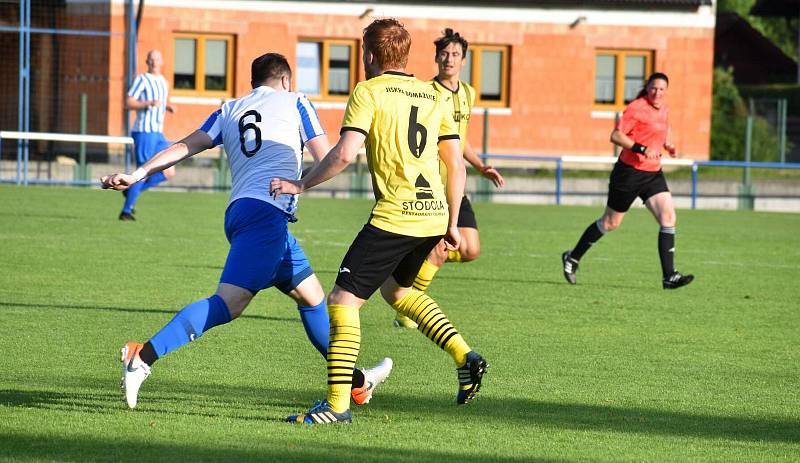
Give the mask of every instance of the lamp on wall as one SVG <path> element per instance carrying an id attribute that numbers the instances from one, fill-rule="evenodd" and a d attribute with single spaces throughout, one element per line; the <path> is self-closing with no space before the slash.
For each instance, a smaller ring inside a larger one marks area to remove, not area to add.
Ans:
<path id="1" fill-rule="evenodd" d="M 578 16 L 569 26 L 570 28 L 574 28 L 578 26 L 578 25 L 587 21 L 587 17 L 585 16 Z"/>
<path id="2" fill-rule="evenodd" d="M 364 19 L 371 16 L 374 12 L 374 9 L 371 7 L 369 7 L 365 9 L 364 12 L 359 15 L 359 19 Z"/>

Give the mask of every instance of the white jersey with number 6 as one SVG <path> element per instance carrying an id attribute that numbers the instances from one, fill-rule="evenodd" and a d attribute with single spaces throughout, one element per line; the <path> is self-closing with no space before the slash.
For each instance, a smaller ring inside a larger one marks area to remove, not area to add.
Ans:
<path id="1" fill-rule="evenodd" d="M 244 197 L 254 198 L 270 203 L 292 216 L 296 209 L 296 196 L 282 195 L 275 201 L 269 192 L 271 178 L 299 179 L 302 172 L 302 155 L 304 143 L 324 133 L 315 109 L 308 99 L 301 93 L 278 91 L 266 86 L 256 88 L 247 96 L 225 103 L 207 119 L 200 129 L 208 134 L 215 146 L 224 144 L 232 175 L 232 189 L 229 203 Z"/>

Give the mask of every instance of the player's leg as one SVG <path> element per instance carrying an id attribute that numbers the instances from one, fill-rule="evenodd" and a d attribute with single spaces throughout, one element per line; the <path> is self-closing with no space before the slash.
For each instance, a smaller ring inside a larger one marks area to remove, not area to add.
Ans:
<path id="1" fill-rule="evenodd" d="M 153 175 L 144 180 L 144 184 L 142 188 L 142 192 L 154 187 L 170 178 L 174 176 L 175 172 L 175 165 Z M 154 141 L 155 145 L 152 155 L 154 155 L 170 146 L 170 144 L 164 137 L 162 133 L 154 133 L 153 136 L 156 140 Z"/>
<path id="2" fill-rule="evenodd" d="M 575 246 L 570 250 L 564 252 L 561 257 L 564 277 L 571 284 L 576 284 L 576 277 L 579 261 L 590 248 L 608 232 L 614 230 L 620 226 L 626 213 L 638 195 L 637 185 L 635 185 L 635 173 L 632 168 L 618 162 L 614 167 L 610 176 L 606 210 L 601 217 L 589 224 L 582 234 Z"/>
<path id="3" fill-rule="evenodd" d="M 674 206 L 670 191 L 661 191 L 650 196 L 645 200 L 645 204 L 660 225 L 658 237 L 658 249 L 662 271 L 662 285 L 664 289 L 675 289 L 688 284 L 694 279 L 693 275 L 683 275 L 676 271 L 674 265 L 676 218 Z"/>
<path id="4" fill-rule="evenodd" d="M 286 253 L 277 274 L 275 287 L 290 297 L 296 302 L 305 331 L 310 341 L 326 360 L 327 357 L 330 329 L 328 310 L 324 292 L 303 250 L 293 235 L 289 233 Z M 385 381 L 392 369 L 392 359 L 384 358 L 374 367 L 367 369 L 354 368 L 351 389 L 351 395 L 355 404 L 362 405 L 369 402 L 377 385 Z"/>
<path id="5" fill-rule="evenodd" d="M 410 318 L 418 324 L 418 330 L 451 356 L 456 364 L 459 380 L 459 390 L 457 396 L 457 404 L 469 403 L 479 391 L 482 377 L 488 365 L 482 357 L 471 349 L 433 299 L 426 294 L 413 288 L 412 284 L 418 268 L 430 249 L 438 243 L 438 238 L 422 239 L 416 248 L 407 254 L 380 288 L 383 298 L 397 311 Z"/>
<path id="6" fill-rule="evenodd" d="M 435 275 L 441 267 L 447 261 L 448 253 L 444 240 L 440 240 L 421 265 L 413 283 L 413 288 L 424 293 L 427 290 Z M 393 322 L 393 326 L 400 328 L 416 329 L 418 325 L 412 320 L 399 312 L 396 312 Z"/>
<path id="7" fill-rule="evenodd" d="M 458 227 L 462 238 L 459 248 L 448 252 L 447 262 L 469 262 L 478 258 L 480 253 L 480 243 L 477 223 L 474 211 L 468 198 L 464 196 L 461 202 L 459 213 Z"/>
<path id="8" fill-rule="evenodd" d="M 211 328 L 227 323 L 239 316 L 256 293 L 269 285 L 275 275 L 285 248 L 287 229 L 285 216 L 276 208 L 262 201 L 245 198 L 236 201 L 227 210 L 225 220 L 225 231 L 231 245 L 217 291 L 213 296 L 193 302 L 179 311 L 173 319 L 144 344 L 129 342 L 123 349 L 123 383 L 129 405 L 132 409 L 136 405 L 139 386 L 149 374 L 149 368 L 159 358 L 200 337 Z M 135 375 L 133 370 L 138 366 L 143 366 L 142 372 Z"/>
<path id="9" fill-rule="evenodd" d="M 333 289 L 328 297 L 328 311 L 330 319 L 330 336 L 327 359 L 328 371 L 328 398 L 304 414 L 288 416 L 287 421 L 300 423 L 315 424 L 338 422 L 347 422 L 351 420 L 349 405 L 353 380 L 353 373 L 360 349 L 361 336 L 359 310 L 362 305 L 380 286 L 391 273 L 405 254 L 415 246 L 415 238 L 390 233 L 367 223 L 356 237 L 344 257 Z"/>
<path id="10" fill-rule="evenodd" d="M 254 295 L 242 288 L 222 283 L 215 294 L 210 297 L 193 302 L 182 309 L 148 341 L 142 344 L 130 340 L 121 350 L 121 357 L 123 370 L 122 385 L 127 403 L 130 408 L 135 408 L 138 401 L 138 393 L 141 385 L 150 373 L 150 367 L 160 358 L 186 344 L 197 339 L 210 329 L 229 322 L 240 315 Z"/>
<path id="11" fill-rule="evenodd" d="M 474 261 L 480 256 L 480 238 L 478 229 L 473 227 L 465 227 L 459 226 L 459 230 L 462 239 L 458 250 L 459 254 L 459 259 L 456 261 L 462 263 Z"/>
<path id="12" fill-rule="evenodd" d="M 134 155 L 137 168 L 142 165 L 155 153 L 150 153 L 155 147 L 152 134 L 144 132 L 133 132 L 131 135 L 134 141 Z M 144 187 L 144 182 L 140 181 L 123 191 L 124 203 L 122 210 L 119 216 L 119 220 L 135 220 L 132 214 L 136 203 Z"/>

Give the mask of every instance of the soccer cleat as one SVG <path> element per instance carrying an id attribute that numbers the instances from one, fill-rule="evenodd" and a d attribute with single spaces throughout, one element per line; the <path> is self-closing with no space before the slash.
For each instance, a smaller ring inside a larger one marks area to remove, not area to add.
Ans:
<path id="1" fill-rule="evenodd" d="M 662 284 L 664 289 L 676 289 L 687 285 L 693 281 L 694 277 L 692 274 L 687 275 L 683 275 L 676 271 L 671 275 L 667 278 L 663 279 Z"/>
<path id="2" fill-rule="evenodd" d="M 327 401 L 317 401 L 313 407 L 306 413 L 301 415 L 291 415 L 287 417 L 286 421 L 292 423 L 311 424 L 352 423 L 352 416 L 350 410 L 346 410 L 340 414 L 333 411 Z"/>
<path id="3" fill-rule="evenodd" d="M 131 213 L 121 212 L 119 216 L 119 220 L 122 221 L 134 221 L 136 220 L 134 216 Z"/>
<path id="4" fill-rule="evenodd" d="M 578 261 L 570 257 L 570 251 L 565 251 L 562 255 L 563 273 L 566 280 L 572 285 L 576 284 L 576 273 L 578 269 Z"/>
<path id="5" fill-rule="evenodd" d="M 393 321 L 393 326 L 396 328 L 402 328 L 415 329 L 419 326 L 415 321 L 408 317 L 398 313 Z"/>
<path id="6" fill-rule="evenodd" d="M 467 359 L 465 365 L 457 369 L 459 384 L 459 390 L 457 394 L 457 405 L 469 404 L 475 397 L 480 390 L 482 378 L 489 365 L 478 353 L 472 351 L 467 354 Z"/>
<path id="7" fill-rule="evenodd" d="M 385 357 L 376 365 L 369 369 L 361 369 L 364 376 L 364 383 L 362 387 L 351 389 L 351 396 L 354 402 L 358 405 L 363 405 L 369 403 L 376 387 L 387 379 L 393 367 L 393 362 L 391 358 Z"/>
<path id="8" fill-rule="evenodd" d="M 151 369 L 146 363 L 141 360 L 139 353 L 143 346 L 142 344 L 130 341 L 125 344 L 121 350 L 122 376 L 121 387 L 123 390 L 127 404 L 132 409 L 136 407 L 138 399 L 138 393 L 141 385 L 147 378 L 150 374 Z"/>

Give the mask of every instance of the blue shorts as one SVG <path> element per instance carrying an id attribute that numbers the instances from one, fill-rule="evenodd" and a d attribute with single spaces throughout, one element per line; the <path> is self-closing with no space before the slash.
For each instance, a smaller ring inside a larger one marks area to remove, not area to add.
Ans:
<path id="1" fill-rule="evenodd" d="M 288 216 L 276 207 L 263 201 L 251 198 L 242 198 L 233 202 L 228 208 L 225 215 L 225 233 L 231 245 L 219 283 L 227 283 L 246 289 L 254 294 L 273 286 L 285 293 L 289 292 L 309 276 L 313 274 L 309 261 L 297 241 L 288 230 Z"/>
<path id="2" fill-rule="evenodd" d="M 142 165 L 160 151 L 170 146 L 170 144 L 165 138 L 161 132 L 132 132 L 131 135 L 134 141 L 134 148 L 137 167 Z"/>

